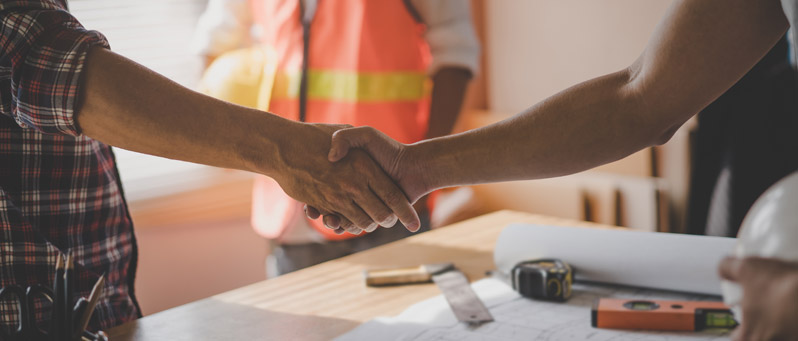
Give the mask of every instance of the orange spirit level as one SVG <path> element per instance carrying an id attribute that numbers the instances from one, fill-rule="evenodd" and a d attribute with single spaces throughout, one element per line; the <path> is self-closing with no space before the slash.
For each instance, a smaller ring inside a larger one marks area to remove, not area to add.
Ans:
<path id="1" fill-rule="evenodd" d="M 603 298 L 595 302 L 592 309 L 592 326 L 600 328 L 621 329 L 680 331 L 697 331 L 716 328 L 729 329 L 733 328 L 737 325 L 729 308 L 720 302 L 647 300 L 613 299 Z"/>

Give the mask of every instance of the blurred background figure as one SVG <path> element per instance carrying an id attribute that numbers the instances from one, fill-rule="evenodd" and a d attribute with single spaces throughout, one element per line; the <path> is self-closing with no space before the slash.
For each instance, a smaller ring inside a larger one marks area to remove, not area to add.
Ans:
<path id="1" fill-rule="evenodd" d="M 468 82 L 478 70 L 480 47 L 473 27 L 469 0 L 395 0 L 379 1 L 359 0 L 337 1 L 313 0 L 210 0 L 207 8 L 200 18 L 194 44 L 195 51 L 204 56 L 209 69 L 201 88 L 243 105 L 255 106 L 288 118 L 301 121 L 372 126 L 405 143 L 450 134 L 461 109 Z M 322 225 L 322 220 L 311 221 L 305 217 L 301 204 L 289 198 L 272 179 L 261 177 L 256 180 L 253 192 L 252 225 L 258 233 L 269 240 L 271 253 L 267 262 L 268 276 L 275 276 L 396 240 L 411 234 L 399 225 L 362 236 L 338 235 Z M 423 222 L 428 220 L 433 201 L 424 198 L 415 205 Z M 217 91 L 220 87 L 229 89 L 232 83 L 252 85 L 247 96 L 241 96 L 241 91 Z M 226 72 L 242 79 L 231 82 L 218 75 Z"/>
<path id="2" fill-rule="evenodd" d="M 796 74 L 789 57 L 790 46 L 786 36 L 736 84 L 699 114 L 697 127 L 691 134 L 692 159 L 686 233 L 736 237 L 744 217 L 758 197 L 768 188 L 779 180 L 798 169 L 798 115 L 794 115 L 798 107 L 796 92 Z"/>

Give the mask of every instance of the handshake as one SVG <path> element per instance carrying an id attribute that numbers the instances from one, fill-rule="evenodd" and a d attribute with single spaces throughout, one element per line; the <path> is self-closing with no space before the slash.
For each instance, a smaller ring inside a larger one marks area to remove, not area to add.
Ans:
<path id="1" fill-rule="evenodd" d="M 420 220 L 412 204 L 436 188 L 421 167 L 423 163 L 413 152 L 413 146 L 401 144 L 371 127 L 353 128 L 347 125 L 302 124 L 302 129 L 298 136 L 302 136 L 301 142 L 282 146 L 276 163 L 283 167 L 274 178 L 288 195 L 306 204 L 305 209 L 307 216 L 312 219 L 322 218 L 325 226 L 340 234 L 346 232 L 354 234 L 373 231 L 380 226 L 392 228 L 399 220 L 411 233 L 420 229 Z"/>

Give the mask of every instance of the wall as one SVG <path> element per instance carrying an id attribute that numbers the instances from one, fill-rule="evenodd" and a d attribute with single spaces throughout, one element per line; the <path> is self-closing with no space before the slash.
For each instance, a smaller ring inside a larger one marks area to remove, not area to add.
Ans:
<path id="1" fill-rule="evenodd" d="M 644 48 L 646 42 L 670 3 L 663 0 L 611 0 L 595 1 L 573 0 L 503 0 L 499 1 L 485 1 L 486 39 L 490 108 L 496 111 L 514 113 L 520 111 L 545 98 L 572 85 L 600 75 L 620 70 L 633 62 Z"/>
<path id="2" fill-rule="evenodd" d="M 265 279 L 265 258 L 268 250 L 266 241 L 255 233 L 250 225 L 251 190 L 252 186 L 251 177 L 240 177 L 237 171 L 217 176 L 215 182 L 202 189 L 163 197 L 130 202 L 131 214 L 135 225 L 139 248 L 139 263 L 136 284 L 137 295 L 143 311 L 146 315 L 236 288 Z"/>

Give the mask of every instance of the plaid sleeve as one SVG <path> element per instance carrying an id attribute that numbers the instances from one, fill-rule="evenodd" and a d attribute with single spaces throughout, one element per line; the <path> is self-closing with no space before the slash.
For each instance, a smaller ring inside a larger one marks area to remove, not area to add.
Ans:
<path id="1" fill-rule="evenodd" d="M 56 3 L 48 1 L 12 1 L 0 6 L 0 65 L 10 68 L 11 76 L 10 93 L 4 93 L 0 95 L 10 112 L 1 112 L 12 117 L 22 128 L 31 128 L 44 133 L 52 134 L 81 135 L 73 116 L 78 106 L 80 79 L 88 50 L 94 46 L 108 47 L 107 39 L 98 32 L 85 30 L 77 20 Z"/>

